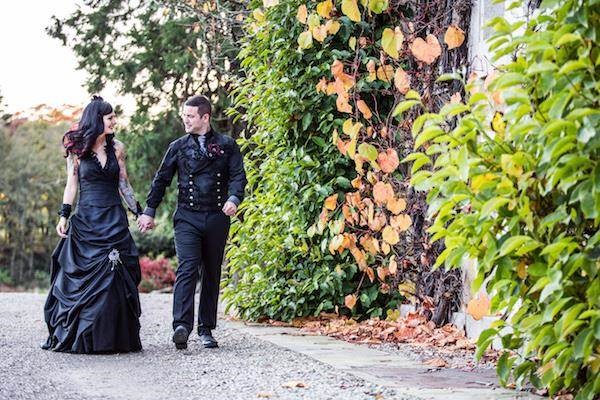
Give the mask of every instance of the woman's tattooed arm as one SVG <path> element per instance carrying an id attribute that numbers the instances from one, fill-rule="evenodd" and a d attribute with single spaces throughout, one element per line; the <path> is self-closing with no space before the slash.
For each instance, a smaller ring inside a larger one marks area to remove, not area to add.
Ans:
<path id="1" fill-rule="evenodd" d="M 115 153 L 117 157 L 120 169 L 119 176 L 119 188 L 121 195 L 125 202 L 127 206 L 136 216 L 139 211 L 138 207 L 138 203 L 135 197 L 134 191 L 129 181 L 126 168 L 126 156 L 125 147 L 122 142 L 115 140 Z"/>

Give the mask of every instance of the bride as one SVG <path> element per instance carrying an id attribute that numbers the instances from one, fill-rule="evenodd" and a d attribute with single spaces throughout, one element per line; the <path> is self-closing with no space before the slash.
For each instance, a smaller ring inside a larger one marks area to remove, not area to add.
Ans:
<path id="1" fill-rule="evenodd" d="M 56 230 L 61 239 L 52 255 L 51 266 L 51 286 L 44 308 L 44 314 L 49 333 L 48 339 L 40 346 L 44 349 L 77 353 L 104 353 L 138 351 L 142 348 L 139 336 L 139 317 L 141 313 L 137 286 L 141 278 L 137 249 L 128 229 L 128 219 L 121 198 L 136 216 L 142 211 L 127 177 L 124 144 L 114 138 L 115 114 L 111 105 L 98 96 L 94 96 L 84 110 L 78 127 L 66 133 L 62 141 L 66 151 L 67 179 L 59 220 Z M 70 216 L 78 188 L 79 192 L 78 204 L 74 214 Z"/>

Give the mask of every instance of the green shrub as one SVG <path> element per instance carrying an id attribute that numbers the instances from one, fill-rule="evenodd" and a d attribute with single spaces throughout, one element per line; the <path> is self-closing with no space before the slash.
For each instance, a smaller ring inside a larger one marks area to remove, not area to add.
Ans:
<path id="1" fill-rule="evenodd" d="M 487 348 L 495 337 L 500 337 L 505 348 L 513 351 L 503 353 L 498 363 L 498 373 L 503 384 L 512 379 L 520 386 L 529 381 L 538 387 L 548 388 L 551 396 L 562 389 L 578 393 L 576 399 L 594 399 L 600 392 L 600 258 L 600 161 L 599 106 L 600 24 L 599 2 L 594 1 L 569 0 L 562 2 L 546 0 L 530 20 L 513 23 L 499 17 L 490 22 L 497 33 L 489 40 L 495 61 L 508 54 L 512 60 L 501 67 L 497 76 L 489 76 L 485 81 L 472 77 L 466 86 L 470 94 L 466 103 L 447 104 L 438 114 L 425 114 L 413 124 L 417 147 L 423 145 L 421 156 L 434 163 L 432 169 L 422 168 L 413 176 L 412 183 L 418 190 L 428 190 L 429 213 L 436 218 L 431 230 L 434 240 L 443 240 L 447 249 L 436 260 L 438 265 L 460 267 L 465 257 L 477 259 L 478 267 L 475 289 L 483 284 L 492 295 L 492 311 L 502 313 L 502 318 L 479 337 L 479 355 Z M 452 118 L 461 115 L 456 124 Z"/>

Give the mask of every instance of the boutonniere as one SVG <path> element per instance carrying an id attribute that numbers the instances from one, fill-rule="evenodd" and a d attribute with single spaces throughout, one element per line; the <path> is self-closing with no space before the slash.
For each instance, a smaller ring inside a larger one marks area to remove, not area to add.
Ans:
<path id="1" fill-rule="evenodd" d="M 211 158 L 216 158 L 221 156 L 224 154 L 224 150 L 222 150 L 220 146 L 216 143 L 211 143 L 207 145 L 208 155 Z"/>

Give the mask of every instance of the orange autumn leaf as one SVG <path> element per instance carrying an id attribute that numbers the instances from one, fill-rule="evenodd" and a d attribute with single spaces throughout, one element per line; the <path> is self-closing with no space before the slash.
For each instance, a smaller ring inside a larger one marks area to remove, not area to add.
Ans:
<path id="1" fill-rule="evenodd" d="M 324 208 L 328 210 L 335 210 L 337 206 L 338 193 L 337 195 L 337 193 L 327 197 L 327 198 L 324 203 Z"/>
<path id="2" fill-rule="evenodd" d="M 392 275 L 396 275 L 397 271 L 397 263 L 394 255 L 391 259 L 390 261 L 388 269 L 389 269 L 389 273 Z"/>
<path id="3" fill-rule="evenodd" d="M 320 92 L 327 93 L 327 89 L 328 85 L 327 79 L 324 77 L 322 77 L 319 81 L 317 85 L 316 86 L 316 90 L 318 94 Z"/>
<path id="4" fill-rule="evenodd" d="M 363 185 L 362 180 L 360 176 L 357 176 L 356 178 L 351 181 L 352 186 L 356 189 L 360 189 Z"/>
<path id="5" fill-rule="evenodd" d="M 450 25 L 447 30 L 444 37 L 444 41 L 448 46 L 449 50 L 460 47 L 464 42 L 465 38 L 465 34 L 463 30 L 459 27 L 455 25 Z"/>
<path id="6" fill-rule="evenodd" d="M 361 237 L 360 242 L 361 246 L 369 253 L 373 255 L 376 255 L 379 251 L 379 244 L 378 240 L 374 238 L 369 235 L 364 235 L 366 236 Z"/>
<path id="7" fill-rule="evenodd" d="M 305 24 L 307 21 L 307 16 L 308 14 L 306 5 L 302 4 L 304 5 L 300 5 L 297 11 L 297 16 L 296 16 L 298 20 L 299 21 L 303 24 Z"/>
<path id="8" fill-rule="evenodd" d="M 376 203 L 382 205 L 388 202 L 394 196 L 394 192 L 392 187 L 389 183 L 385 183 L 380 181 L 376 183 L 373 187 L 373 196 Z"/>
<path id="9" fill-rule="evenodd" d="M 400 67 L 396 70 L 396 71 L 394 75 L 394 84 L 400 93 L 405 94 L 410 90 L 410 78 L 408 74 Z"/>
<path id="10" fill-rule="evenodd" d="M 386 278 L 389 273 L 388 269 L 380 266 L 380 267 L 377 268 L 377 275 L 381 281 L 385 281 Z"/>
<path id="11" fill-rule="evenodd" d="M 357 301 L 357 299 L 356 295 L 352 294 L 348 294 L 350 295 L 345 296 L 344 302 L 345 306 L 351 310 L 353 309 Z"/>
<path id="12" fill-rule="evenodd" d="M 314 39 L 322 43 L 325 39 L 327 36 L 327 27 L 324 25 L 319 25 L 311 29 L 312 34 Z"/>
<path id="13" fill-rule="evenodd" d="M 346 155 L 348 147 L 351 141 L 345 142 L 339 138 L 336 143 L 336 145 L 338 149 L 341 153 L 342 155 Z"/>
<path id="14" fill-rule="evenodd" d="M 351 106 L 348 101 L 348 97 L 339 95 L 338 96 L 336 100 L 336 106 L 338 111 L 341 112 L 352 114 L 353 111 Z"/>
<path id="15" fill-rule="evenodd" d="M 399 214 L 401 215 L 393 216 L 390 220 L 390 225 L 395 228 L 402 232 L 408 230 L 408 229 L 412 224 L 412 220 L 410 216 L 406 214 Z"/>
<path id="16" fill-rule="evenodd" d="M 392 65 L 386 64 L 388 65 L 383 65 L 378 68 L 376 74 L 378 79 L 386 82 L 390 82 L 392 79 L 394 75 L 394 70 Z"/>
<path id="17" fill-rule="evenodd" d="M 366 270 L 367 275 L 372 283 L 375 279 L 375 274 L 373 269 L 371 267 L 367 267 Z"/>
<path id="18" fill-rule="evenodd" d="M 377 232 L 383 228 L 387 222 L 385 215 L 381 213 L 376 214 L 373 218 L 369 219 L 368 224 L 369 227 L 372 231 Z"/>
<path id="19" fill-rule="evenodd" d="M 399 241 L 399 237 L 398 233 L 395 229 L 388 225 L 383 229 L 382 236 L 383 240 L 391 245 L 396 245 Z"/>
<path id="20" fill-rule="evenodd" d="M 489 315 L 490 307 L 490 301 L 485 294 L 481 294 L 476 298 L 472 299 L 467 306 L 467 310 L 468 314 L 472 316 L 475 320 L 479 320 L 485 316 Z"/>
<path id="21" fill-rule="evenodd" d="M 351 247 L 350 250 L 351 253 L 354 257 L 359 267 L 359 270 L 363 270 L 367 268 L 366 258 L 364 252 L 358 248 L 356 247 Z"/>
<path id="22" fill-rule="evenodd" d="M 461 92 L 455 92 L 450 98 L 450 103 L 453 104 L 458 104 L 462 101 L 462 97 L 460 93 Z"/>
<path id="23" fill-rule="evenodd" d="M 417 60 L 425 62 L 427 64 L 432 64 L 441 54 L 441 47 L 437 38 L 433 34 L 428 34 L 425 40 L 418 38 L 413 41 L 410 46 L 411 51 Z"/>
<path id="24" fill-rule="evenodd" d="M 377 157 L 377 162 L 383 172 L 390 173 L 394 172 L 399 165 L 399 159 L 396 150 L 392 148 L 389 148 L 384 152 L 379 153 Z"/>
<path id="25" fill-rule="evenodd" d="M 365 119 L 371 119 L 372 115 L 372 113 L 370 109 L 366 103 L 362 100 L 358 100 L 357 103 L 357 107 L 359 110 L 363 115 Z"/>
<path id="26" fill-rule="evenodd" d="M 392 198 L 387 202 L 386 206 L 389 211 L 396 215 L 405 210 L 406 208 L 406 203 L 405 199 L 401 198 L 395 199 L 397 198 Z"/>

